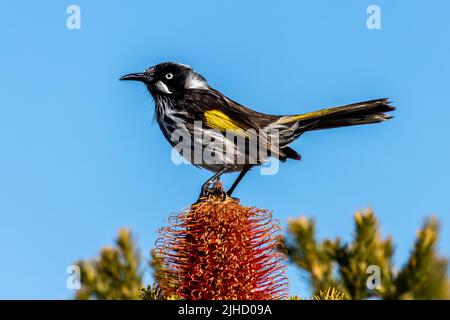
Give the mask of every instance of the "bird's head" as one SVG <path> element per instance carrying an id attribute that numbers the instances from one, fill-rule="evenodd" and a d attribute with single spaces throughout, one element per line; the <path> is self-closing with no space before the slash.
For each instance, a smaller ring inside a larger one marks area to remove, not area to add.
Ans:
<path id="1" fill-rule="evenodd" d="M 127 74 L 120 78 L 120 80 L 131 80 L 144 82 L 153 96 L 160 95 L 172 95 L 181 94 L 190 89 L 208 89 L 209 87 L 205 79 L 201 75 L 196 72 L 189 66 L 182 64 L 170 62 L 165 62 L 146 69 L 144 72 Z"/>

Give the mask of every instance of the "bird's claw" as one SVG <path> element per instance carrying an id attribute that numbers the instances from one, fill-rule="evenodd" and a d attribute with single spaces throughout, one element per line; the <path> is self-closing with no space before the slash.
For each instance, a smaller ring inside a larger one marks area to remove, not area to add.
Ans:
<path id="1" fill-rule="evenodd" d="M 211 188 L 207 187 L 203 187 L 202 186 L 201 191 L 199 195 L 199 199 L 203 198 L 207 198 L 208 196 L 212 194 L 213 190 Z"/>
<path id="2" fill-rule="evenodd" d="M 212 186 L 212 188 L 210 185 L 206 185 L 202 186 L 201 191 L 199 196 L 199 200 L 203 198 L 208 198 L 212 196 L 221 198 L 223 202 L 228 196 L 227 192 L 224 191 L 220 182 L 215 182 Z"/>

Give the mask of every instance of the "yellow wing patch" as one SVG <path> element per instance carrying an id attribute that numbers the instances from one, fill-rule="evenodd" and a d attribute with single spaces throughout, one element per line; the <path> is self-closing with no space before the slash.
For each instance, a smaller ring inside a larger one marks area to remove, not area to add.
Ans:
<path id="1" fill-rule="evenodd" d="M 333 107 L 329 109 L 324 109 L 299 115 L 289 116 L 284 117 L 277 121 L 277 123 L 282 123 L 280 124 L 288 123 L 296 121 L 306 120 L 315 118 L 330 114 L 336 111 Z"/>
<path id="2" fill-rule="evenodd" d="M 222 112 L 218 110 L 209 110 L 204 113 L 206 124 L 208 126 L 211 128 L 216 129 L 222 132 L 227 131 L 234 131 L 236 134 L 248 136 L 247 135 L 244 130 L 235 122 L 228 116 Z"/>

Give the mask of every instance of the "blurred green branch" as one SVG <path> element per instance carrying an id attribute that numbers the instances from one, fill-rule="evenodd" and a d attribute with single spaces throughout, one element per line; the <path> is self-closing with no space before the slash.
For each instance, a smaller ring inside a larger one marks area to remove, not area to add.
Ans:
<path id="1" fill-rule="evenodd" d="M 85 261 L 79 261 L 76 263 L 80 268 L 81 273 L 80 277 L 81 283 L 81 289 L 76 292 L 75 299 L 118 299 L 122 300 L 131 299 L 139 299 L 142 285 L 142 275 L 140 271 L 140 257 L 132 238 L 131 232 L 126 229 L 121 229 L 115 242 L 116 247 L 105 247 L 101 250 L 99 258 Z"/>
<path id="2" fill-rule="evenodd" d="M 320 296 L 320 292 L 325 292 L 330 288 L 335 288 L 351 299 L 361 299 L 375 297 L 386 299 L 449 299 L 448 281 L 447 275 L 448 261 L 437 254 L 436 249 L 439 231 L 438 221 L 434 218 L 427 219 L 419 232 L 413 248 L 406 263 L 397 273 L 393 266 L 393 259 L 394 247 L 390 237 L 383 239 L 380 235 L 378 223 L 375 216 L 370 209 L 364 213 L 358 212 L 354 215 L 355 231 L 353 240 L 347 244 L 342 243 L 340 239 L 317 241 L 315 233 L 315 220 L 302 217 L 290 220 L 288 224 L 288 236 L 285 240 L 285 244 L 290 260 L 307 274 L 310 284 L 315 295 Z M 371 274 L 380 271 L 378 284 L 370 285 Z"/>

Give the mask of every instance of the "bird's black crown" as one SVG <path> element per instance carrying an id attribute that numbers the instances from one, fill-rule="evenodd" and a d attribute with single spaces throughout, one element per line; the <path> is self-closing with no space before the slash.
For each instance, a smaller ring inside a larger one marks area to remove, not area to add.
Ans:
<path id="1" fill-rule="evenodd" d="M 182 94 L 185 90 L 196 89 L 207 89 L 209 88 L 205 79 L 199 74 L 193 70 L 190 66 L 173 62 L 166 62 L 148 68 L 142 73 L 134 73 L 123 76 L 120 80 L 131 80 L 144 82 L 153 96 L 158 95 L 163 95 Z"/>

